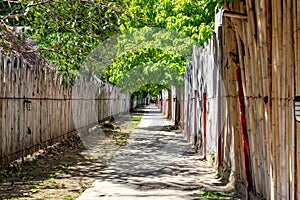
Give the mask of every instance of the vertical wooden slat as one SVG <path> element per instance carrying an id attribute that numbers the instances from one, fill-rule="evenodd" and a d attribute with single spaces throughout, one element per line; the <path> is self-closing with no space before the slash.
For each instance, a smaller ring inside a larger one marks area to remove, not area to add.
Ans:
<path id="1" fill-rule="evenodd" d="M 7 119 L 6 114 L 7 116 L 7 110 L 8 106 L 7 99 L 5 99 L 7 92 L 7 74 L 6 76 L 7 68 L 7 64 L 6 57 L 4 54 L 4 60 L 3 77 L 3 81 L 2 85 L 3 89 L 3 103 L 2 122 L 2 128 L 3 138 L 2 142 L 3 150 L 5 154 L 5 155 L 9 155 L 8 144 L 9 146 L 8 138 L 7 123 Z"/>
<path id="2" fill-rule="evenodd" d="M 2 118 L 3 114 L 4 106 L 4 101 L 2 98 L 0 101 L 0 132 L 1 130 L 0 137 L 0 153 L 1 159 L 4 155 L 5 157 L 5 150 L 4 146 L 5 136 L 5 132 L 3 132 L 3 123 L 4 119 Z M 4 97 L 4 88 L 3 79 L 4 73 L 3 75 L 4 64 L 4 60 L 3 56 L 4 56 L 0 51 L 0 96 L 3 97 Z M 4 163 L 4 161 L 0 161 L 0 164 Z"/>
<path id="3" fill-rule="evenodd" d="M 58 77 L 53 71 L 45 67 L 43 62 L 37 61 L 33 64 L 26 64 L 22 59 L 16 58 L 12 55 L 8 58 L 0 52 L 0 115 L 1 115 L 0 122 L 0 150 L 1 164 L 6 163 L 31 153 L 41 148 L 54 142 L 60 142 L 66 138 L 67 134 L 75 129 L 95 123 L 97 119 L 124 112 L 128 109 L 130 94 L 120 94 L 119 89 L 110 85 L 100 81 L 81 78 L 79 84 L 72 88 L 65 88 L 61 83 L 62 77 Z M 28 99 L 32 102 L 32 110 L 26 110 L 24 101 Z M 94 95 L 98 90 L 102 96 L 102 99 L 97 100 L 97 104 Z M 70 100 L 71 90 L 75 93 L 75 99 Z M 96 109 L 100 109 L 98 117 L 94 113 Z M 99 88 L 102 84 L 105 88 Z M 77 117 L 75 120 L 73 116 Z"/>
<path id="4" fill-rule="evenodd" d="M 7 120 L 8 129 L 7 129 L 9 136 L 9 142 L 8 140 L 9 150 L 10 154 L 14 152 L 15 148 L 15 142 L 14 144 L 15 137 L 14 126 L 14 118 L 15 106 L 13 96 L 14 92 L 13 83 L 14 82 L 13 77 L 13 55 L 11 55 L 9 64 L 8 65 L 9 72 L 8 75 L 8 84 L 9 88 L 8 93 L 8 98 L 10 98 L 10 100 L 8 100 L 8 111 L 7 116 L 8 122 Z M 10 155 L 9 158 L 10 160 L 13 159 L 13 155 Z"/>
<path id="5" fill-rule="evenodd" d="M 0 158 L 1 158 L 6 154 L 3 142 L 5 136 L 2 128 L 3 124 L 3 117 L 2 119 L 3 113 L 3 99 L 0 99 Z M 3 85 L 3 76 L 4 60 L 2 52 L 0 52 L 0 97 L 1 97 L 5 96 L 3 94 L 4 83 Z M 0 160 L 0 164 L 2 164 L 2 162 L 4 161 Z"/>
<path id="6" fill-rule="evenodd" d="M 20 70 L 20 102 L 21 100 L 20 105 L 20 148 L 22 152 L 21 151 L 21 155 L 23 159 L 25 156 L 24 150 L 25 146 L 25 126 L 25 112 L 24 105 L 25 87 L 25 79 L 26 75 L 25 70 L 25 63 L 21 61 L 21 64 L 22 70 Z"/>
<path id="7" fill-rule="evenodd" d="M 20 100 L 18 99 L 19 97 L 20 84 L 19 83 L 19 70 L 16 68 L 18 67 L 17 64 L 16 64 L 14 72 L 14 77 L 15 79 L 13 87 L 14 87 L 14 94 L 15 102 L 14 100 L 15 109 L 14 113 L 15 117 L 14 123 L 15 141 L 14 140 L 15 146 L 15 150 L 13 151 L 18 152 L 20 149 L 20 127 L 19 129 L 20 122 L 19 124 L 20 118 Z M 19 158 L 19 154 L 20 153 L 16 154 L 16 158 Z"/>

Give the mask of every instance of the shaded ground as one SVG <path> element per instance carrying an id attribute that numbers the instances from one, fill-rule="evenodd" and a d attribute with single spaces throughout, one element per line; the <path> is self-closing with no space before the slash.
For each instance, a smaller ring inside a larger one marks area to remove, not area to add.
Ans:
<path id="1" fill-rule="evenodd" d="M 156 107 L 150 105 L 146 110 L 141 122 L 137 128 L 132 132 L 128 140 L 127 145 L 119 149 L 108 168 L 104 170 L 101 176 L 93 183 L 93 187 L 86 190 L 78 199 L 79 200 L 107 199 L 116 200 L 120 199 L 124 200 L 145 199 L 161 199 L 165 200 L 170 199 L 174 200 L 177 199 L 205 199 L 203 198 L 216 199 L 222 198 L 230 199 L 237 198 L 233 189 L 216 178 L 216 174 L 206 162 L 202 160 L 190 147 L 180 131 L 172 130 L 170 122 L 160 113 Z"/>
<path id="2" fill-rule="evenodd" d="M 174 130 L 174 127 L 156 108 L 152 106 L 143 112 L 145 116 L 137 128 L 129 135 L 131 131 L 139 122 L 141 115 L 136 112 L 132 119 L 132 115 L 124 115 L 119 117 L 112 123 L 104 123 L 79 132 L 78 135 L 63 143 L 49 148 L 25 159 L 23 165 L 20 161 L 12 163 L 10 167 L 0 170 L 0 199 L 55 199 L 70 200 L 78 198 L 87 200 L 98 199 L 138 199 L 218 199 L 222 197 L 229 199 L 236 197 L 234 190 L 216 178 L 215 173 L 211 168 L 209 164 L 202 160 L 190 147 L 180 131 Z"/>
<path id="3" fill-rule="evenodd" d="M 107 123 L 91 127 L 88 129 L 80 131 L 77 135 L 59 145 L 52 146 L 45 150 L 41 150 L 33 155 L 26 158 L 24 162 L 16 161 L 9 166 L 0 170 L 0 199 L 59 199 L 70 200 L 75 199 L 98 178 L 101 178 L 101 173 L 109 164 L 118 149 L 125 144 L 130 132 L 140 122 L 141 114 L 134 113 L 134 115 L 130 114 L 120 116 L 112 123 Z"/>

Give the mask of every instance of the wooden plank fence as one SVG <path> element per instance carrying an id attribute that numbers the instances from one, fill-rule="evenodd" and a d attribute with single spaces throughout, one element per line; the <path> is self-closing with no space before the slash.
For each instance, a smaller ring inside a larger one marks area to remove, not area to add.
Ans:
<path id="1" fill-rule="evenodd" d="M 221 104 L 220 100 L 221 90 L 220 84 L 221 78 L 221 52 L 220 43 L 221 37 L 218 33 L 213 35 L 212 39 L 207 44 L 205 48 L 194 46 L 192 59 L 192 63 L 187 63 L 187 66 L 185 78 L 184 107 L 184 129 L 191 144 L 196 147 L 205 158 L 207 154 L 216 153 L 217 151 L 217 141 L 221 131 L 221 119 L 222 115 L 220 110 Z M 210 130 L 210 134 L 206 135 L 207 130 Z"/>
<path id="2" fill-rule="evenodd" d="M 124 94 L 120 93 L 118 88 L 94 78 L 90 79 L 79 77 L 76 81 L 74 86 L 70 87 L 65 87 L 62 83 L 62 76 L 58 76 L 53 70 L 45 66 L 45 61 L 39 60 L 34 64 L 28 64 L 18 57 L 11 55 L 9 58 L 0 52 L 0 165 L 4 165 L 16 159 L 21 158 L 49 145 L 62 141 L 71 135 L 75 133 L 76 130 L 98 122 L 108 117 L 121 113 L 128 112 L 130 108 L 130 93 Z M 25 108 L 25 100 L 31 101 L 32 107 L 30 111 Z"/>

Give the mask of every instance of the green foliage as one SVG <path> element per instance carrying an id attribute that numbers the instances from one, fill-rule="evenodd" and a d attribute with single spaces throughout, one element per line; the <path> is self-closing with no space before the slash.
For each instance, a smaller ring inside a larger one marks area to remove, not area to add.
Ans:
<path id="1" fill-rule="evenodd" d="M 67 194 L 63 196 L 62 200 L 73 200 L 77 199 L 80 195 L 80 194 L 73 195 Z"/>
<path id="2" fill-rule="evenodd" d="M 132 52 L 125 56 L 119 58 L 109 67 L 108 72 L 103 76 L 108 78 L 111 83 L 118 84 L 118 83 L 125 84 L 128 86 L 127 83 L 135 82 L 146 83 L 151 83 L 155 82 L 164 85 L 168 84 L 170 82 L 176 82 L 176 78 L 173 80 L 171 75 L 175 73 L 177 75 L 183 75 L 185 69 L 181 66 L 184 66 L 186 61 L 178 54 L 171 54 L 163 50 L 159 49 L 155 49 L 149 48 L 150 49 L 139 50 L 135 52 Z M 170 75 L 168 81 L 163 79 L 168 78 L 168 74 Z"/>
<path id="3" fill-rule="evenodd" d="M 121 34 L 116 35 L 110 38 L 101 45 L 98 46 L 90 55 L 83 65 L 84 66 L 88 66 L 88 69 L 100 76 L 107 79 L 112 83 L 132 92 L 136 90 L 141 91 L 150 86 L 155 84 L 164 85 L 166 89 L 173 85 L 179 86 L 183 81 L 183 77 L 185 69 L 186 60 L 191 60 L 192 48 L 196 42 L 182 34 L 166 29 L 146 27 L 138 29 L 133 29 L 125 31 Z M 81 73 L 90 74 L 90 72 L 83 72 Z M 137 86 L 143 86 L 139 88 L 139 90 Z"/>
<path id="4" fill-rule="evenodd" d="M 172 85 L 179 86 L 183 83 L 183 77 L 185 70 L 186 61 L 191 59 L 192 49 L 193 45 L 203 45 L 211 36 L 213 30 L 215 9 L 217 4 L 216 0 L 209 1 L 205 0 L 198 1 L 192 0 L 172 0 L 159 1 L 149 0 L 145 1 L 137 0 L 127 1 L 129 11 L 129 15 L 123 15 L 127 20 L 119 27 L 124 34 L 123 40 L 121 36 L 117 44 L 118 48 L 122 54 L 117 53 L 114 55 L 120 55 L 115 59 L 108 59 L 114 61 L 108 68 L 104 75 L 109 81 L 131 91 L 147 91 L 153 94 L 157 94 L 159 89 L 168 88 Z M 123 47 L 129 47 L 129 50 Z M 158 87 L 153 86 L 158 85 Z"/>
<path id="5" fill-rule="evenodd" d="M 150 0 L 146 1 L 136 0 L 128 1 L 129 7 L 129 13 L 131 13 L 131 18 L 124 24 L 124 28 L 128 28 L 132 27 L 139 28 L 146 26 L 165 28 L 173 30 L 182 33 L 203 45 L 205 41 L 211 37 L 214 21 L 215 8 L 217 4 L 217 0 L 172 0 L 158 1 Z"/>
<path id="6" fill-rule="evenodd" d="M 18 0 L 20 1 L 0 2 L 0 8 L 1 12 L 0 19 L 8 25 L 26 26 L 26 35 L 36 42 L 36 47 L 50 62 L 58 67 L 59 72 L 64 74 L 65 78 L 72 81 L 80 73 L 91 75 L 91 71 L 117 85 L 121 84 L 128 89 L 142 91 L 149 90 L 153 93 L 157 93 L 158 88 L 167 88 L 171 84 L 177 84 L 182 81 L 186 60 L 190 60 L 193 45 L 203 45 L 211 36 L 213 30 L 214 12 L 218 0 L 167 0 L 163 1 L 145 0 L 127 0 L 123 1 L 101 0 L 88 1 L 84 0 L 55 0 L 51 1 L 39 0 Z M 98 46 L 107 46 L 108 42 L 111 48 L 105 49 L 96 50 Z M 1 46 L 8 45 L 0 36 Z M 89 70 L 81 68 L 85 65 Z"/>
<path id="7" fill-rule="evenodd" d="M 214 160 L 215 162 L 215 152 L 212 151 L 210 155 L 213 162 Z"/>
<path id="8" fill-rule="evenodd" d="M 8 25 L 19 25 L 27 27 L 26 32 L 27 36 L 36 41 L 38 50 L 53 64 L 59 66 L 59 72 L 66 72 L 66 76 L 72 80 L 77 74 L 81 64 L 90 51 L 111 35 L 119 31 L 119 26 L 121 23 L 119 16 L 123 13 L 127 6 L 120 1 L 100 0 L 89 1 L 81 0 L 62 0 L 48 1 L 36 0 L 32 1 L 26 0 L 22 0 L 9 3 L 2 3 L 3 8 L 9 11 L 2 14 L 0 19 Z"/>
<path id="9" fill-rule="evenodd" d="M 234 1 L 232 0 L 225 0 L 227 1 L 221 0 L 217 0 L 218 6 L 221 7 L 223 7 L 221 6 L 225 3 L 228 4 Z"/>
<path id="10" fill-rule="evenodd" d="M 205 190 L 207 191 L 203 191 L 199 196 L 199 197 L 204 198 L 214 198 L 219 199 L 226 198 L 230 197 L 230 195 L 217 192 L 209 191 Z"/>

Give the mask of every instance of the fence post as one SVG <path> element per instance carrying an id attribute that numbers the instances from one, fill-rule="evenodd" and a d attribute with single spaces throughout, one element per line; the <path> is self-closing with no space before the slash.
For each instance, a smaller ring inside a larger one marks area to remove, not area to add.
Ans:
<path id="1" fill-rule="evenodd" d="M 186 135 L 189 142 L 189 112 L 190 114 L 189 109 L 190 95 L 189 93 L 188 95 L 187 102 L 187 106 L 186 121 Z"/>
<path id="2" fill-rule="evenodd" d="M 218 170 L 221 166 L 222 160 L 222 141 L 221 130 L 222 132 L 221 127 L 221 117 L 222 119 L 221 114 L 221 95 L 220 80 L 218 80 L 218 123 L 217 121 L 218 125 L 218 145 L 217 149 L 218 163 Z"/>
<path id="3" fill-rule="evenodd" d="M 198 136 L 197 131 L 197 120 L 196 122 L 197 116 L 197 90 L 194 90 L 194 117 L 193 115 L 194 119 L 194 126 L 193 124 L 194 128 L 193 126 L 194 134 L 194 145 L 197 145 Z M 198 146 L 195 148 L 198 149 Z"/>
<path id="4" fill-rule="evenodd" d="M 245 167 L 246 177 L 248 184 L 248 188 L 247 186 L 248 193 L 252 188 L 252 177 L 250 169 L 250 159 L 249 144 L 247 132 L 247 128 L 245 112 L 244 94 L 243 90 L 241 76 L 241 70 L 239 66 L 238 67 L 236 71 L 236 75 L 238 84 L 238 98 L 240 114 L 240 118 L 242 137 L 242 142 L 244 153 L 244 161 Z"/>
<path id="5" fill-rule="evenodd" d="M 203 94 L 203 144 L 204 158 L 206 158 L 206 116 L 207 112 L 206 107 L 207 97 L 205 91 Z"/>

